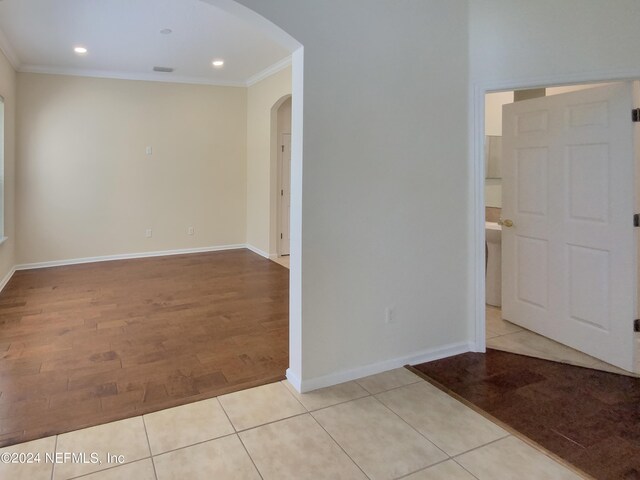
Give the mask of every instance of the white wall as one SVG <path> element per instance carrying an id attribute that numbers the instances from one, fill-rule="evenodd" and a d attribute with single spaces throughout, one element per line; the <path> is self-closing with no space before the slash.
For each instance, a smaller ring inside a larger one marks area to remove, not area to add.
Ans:
<path id="1" fill-rule="evenodd" d="M 633 0 L 535 0 L 474 0 L 469 2 L 471 75 L 474 82 L 501 83 L 507 88 L 509 82 L 521 81 L 530 86 L 542 86 L 546 78 L 563 76 L 570 80 L 585 81 L 596 79 L 606 79 L 609 70 L 623 74 L 630 73 L 636 76 L 640 63 L 640 51 L 637 47 L 640 34 L 638 23 L 640 16 L 640 2 Z"/>
<path id="2" fill-rule="evenodd" d="M 304 385 L 317 385 L 401 364 L 411 356 L 428 354 L 447 346 L 465 348 L 468 337 L 467 321 L 468 227 L 464 213 L 467 208 L 467 128 L 459 113 L 468 111 L 467 1 L 461 0 L 351 0 L 347 2 L 303 0 L 239 0 L 284 29 L 304 46 L 304 149 L 302 215 L 302 365 L 300 374 Z M 385 308 L 395 306 L 397 324 L 385 324 Z"/>
<path id="3" fill-rule="evenodd" d="M 9 238 L 4 244 L 0 245 L 0 283 L 11 270 L 15 264 L 16 233 L 15 226 L 15 133 L 16 89 L 16 73 L 2 52 L 0 50 L 0 94 L 5 100 L 4 136 L 4 235 Z"/>
<path id="4" fill-rule="evenodd" d="M 481 88 L 506 89 L 511 87 L 542 86 L 550 84 L 640 78 L 640 3 L 635 0 L 564 0 L 560 2 L 555 0 L 476 0 L 469 3 L 471 80 L 474 92 L 481 93 Z M 470 276 L 476 275 L 476 284 L 481 281 L 478 258 L 469 259 Z M 471 201 L 469 224 L 473 223 L 476 212 Z M 481 295 L 471 302 L 480 309 Z"/>
<path id="5" fill-rule="evenodd" d="M 18 115 L 18 173 L 17 223 L 19 239 L 18 264 L 119 254 L 205 247 L 246 243 L 246 88 L 156 83 L 20 73 L 19 77 Z M 153 146 L 153 156 L 144 155 L 146 146 Z M 147 227 L 153 230 L 153 238 L 144 238 Z M 186 235 L 189 226 L 195 227 L 195 236 Z"/>
<path id="6" fill-rule="evenodd" d="M 273 111 L 274 105 L 284 97 L 291 94 L 291 68 L 289 67 L 247 88 L 247 243 L 264 253 L 273 255 L 277 254 L 275 215 L 276 211 L 275 192 L 277 188 L 277 169 L 272 157 L 273 149 L 277 148 L 273 141 L 277 131 L 272 131 L 274 116 L 277 112 Z"/>

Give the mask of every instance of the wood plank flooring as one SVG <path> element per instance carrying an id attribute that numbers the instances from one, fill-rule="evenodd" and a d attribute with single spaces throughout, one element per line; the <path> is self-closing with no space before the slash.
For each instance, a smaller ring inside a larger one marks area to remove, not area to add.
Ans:
<path id="1" fill-rule="evenodd" d="M 97 263 L 17 272 L 0 296 L 0 447 L 151 412 L 282 379 L 288 364 L 288 269 L 246 250 L 228 251 Z"/>

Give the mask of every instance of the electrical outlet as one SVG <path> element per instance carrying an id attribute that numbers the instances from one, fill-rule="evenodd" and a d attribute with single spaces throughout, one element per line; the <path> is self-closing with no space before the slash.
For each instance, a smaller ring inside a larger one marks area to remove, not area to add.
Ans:
<path id="1" fill-rule="evenodd" d="M 151 238 L 152 236 L 152 229 L 148 228 L 150 229 L 146 229 L 145 233 L 145 237 L 147 238 Z"/>
<path id="2" fill-rule="evenodd" d="M 387 307 L 385 310 L 385 323 L 388 324 L 393 324 L 397 323 L 397 321 L 395 311 L 395 307 Z"/>
<path id="3" fill-rule="evenodd" d="M 145 152 L 146 150 L 146 155 L 152 155 L 153 153 L 153 148 L 151 146 L 147 146 Z"/>
<path id="4" fill-rule="evenodd" d="M 195 231 L 194 227 L 188 227 L 188 235 L 193 236 L 195 232 Z"/>

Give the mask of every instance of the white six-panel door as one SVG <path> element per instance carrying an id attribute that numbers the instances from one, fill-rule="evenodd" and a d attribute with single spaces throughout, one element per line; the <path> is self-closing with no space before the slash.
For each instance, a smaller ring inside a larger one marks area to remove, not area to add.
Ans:
<path id="1" fill-rule="evenodd" d="M 503 297 L 502 302 L 503 318 L 626 370 L 633 370 L 633 322 L 636 310 L 636 250 L 633 225 L 635 164 L 631 117 L 633 95 L 631 84 L 621 83 L 505 105 L 503 111 L 503 202 L 502 217 L 513 221 L 513 226 L 502 230 Z"/>

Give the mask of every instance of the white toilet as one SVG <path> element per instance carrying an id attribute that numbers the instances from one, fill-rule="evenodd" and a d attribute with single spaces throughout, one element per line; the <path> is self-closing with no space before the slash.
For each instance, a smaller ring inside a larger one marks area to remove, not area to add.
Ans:
<path id="1" fill-rule="evenodd" d="M 501 304 L 501 282 L 502 278 L 501 271 L 501 225 L 493 222 L 486 222 L 485 225 L 487 252 L 486 283 L 486 304 L 500 308 Z"/>

